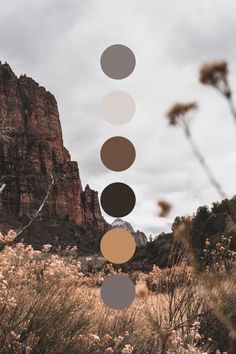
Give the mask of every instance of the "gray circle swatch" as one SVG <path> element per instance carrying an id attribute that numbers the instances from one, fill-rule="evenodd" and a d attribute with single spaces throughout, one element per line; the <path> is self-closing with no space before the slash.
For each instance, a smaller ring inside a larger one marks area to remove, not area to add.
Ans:
<path id="1" fill-rule="evenodd" d="M 118 80 L 123 79 L 131 75 L 135 67 L 136 63 L 136 59 L 134 54 L 131 49 L 124 45 L 118 44 L 108 47 L 102 54 L 100 63 L 103 71 L 108 77 Z"/>
<path id="2" fill-rule="evenodd" d="M 117 310 L 121 310 L 126 308 L 131 305 L 135 298 L 135 286 L 128 276 L 119 274 L 121 275 L 113 275 L 108 277 L 103 283 L 101 289 L 101 297 L 105 305 L 113 309 Z"/>
<path id="3" fill-rule="evenodd" d="M 102 114 L 105 119 L 105 120 L 114 125 L 121 125 L 129 122 L 133 117 L 135 113 L 136 108 L 135 106 L 135 102 L 131 96 L 125 92 L 121 91 L 112 91 L 104 97 L 102 101 L 101 108 Z"/>

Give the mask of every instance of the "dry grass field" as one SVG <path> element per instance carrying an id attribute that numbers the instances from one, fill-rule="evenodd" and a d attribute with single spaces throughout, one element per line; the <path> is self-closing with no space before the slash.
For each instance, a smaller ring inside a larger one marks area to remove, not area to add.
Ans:
<path id="1" fill-rule="evenodd" d="M 107 308 L 100 302 L 99 289 L 106 276 L 120 271 L 113 269 L 111 265 L 104 262 L 98 257 L 78 257 L 76 249 L 69 249 L 60 255 L 50 253 L 50 245 L 45 245 L 42 251 L 36 251 L 30 246 L 25 246 L 21 243 L 8 244 L 8 240 L 15 239 L 12 230 L 7 236 L 1 236 L 3 248 L 0 254 L 0 353 L 8 354 L 33 353 L 123 353 L 183 354 L 224 353 L 233 353 L 236 336 L 236 310 L 235 297 L 236 293 L 235 254 L 227 249 L 226 240 L 222 239 L 222 243 L 217 245 L 217 249 L 212 251 L 216 261 L 201 272 L 197 271 L 194 266 L 182 258 L 177 265 L 162 270 L 154 266 L 152 272 L 146 273 L 139 271 L 130 272 L 130 276 L 136 284 L 136 300 L 129 309 L 122 311 L 114 311 Z M 209 245 L 207 241 L 205 251 L 207 255 Z"/>

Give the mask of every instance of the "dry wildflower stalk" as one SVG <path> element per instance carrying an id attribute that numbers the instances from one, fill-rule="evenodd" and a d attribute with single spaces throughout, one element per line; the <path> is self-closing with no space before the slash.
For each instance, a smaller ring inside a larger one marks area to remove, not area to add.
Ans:
<path id="1" fill-rule="evenodd" d="M 148 296 L 148 289 L 146 283 L 143 281 L 139 281 L 136 286 L 136 296 L 137 298 L 146 299 Z"/>
<path id="2" fill-rule="evenodd" d="M 200 70 L 199 79 L 202 84 L 211 86 L 217 89 L 227 100 L 229 104 L 231 112 L 233 116 L 235 122 L 236 124 L 236 110 L 232 97 L 232 91 L 229 83 L 228 76 L 229 72 L 228 63 L 225 61 L 215 61 L 215 62 L 203 64 Z"/>
<path id="3" fill-rule="evenodd" d="M 212 86 L 218 88 L 224 95 L 228 96 L 230 95 L 230 91 L 228 87 L 227 79 L 228 71 L 229 73 L 228 67 L 228 63 L 225 61 L 215 61 L 215 62 L 203 64 L 200 70 L 200 82 L 203 84 Z"/>
<path id="4" fill-rule="evenodd" d="M 16 232 L 13 238 L 6 236 L 1 238 L 1 233 L 0 236 L 0 242 L 1 246 L 5 244 L 8 244 L 13 242 L 16 241 L 23 232 L 30 227 L 35 220 L 36 219 L 43 208 L 46 202 L 50 195 L 52 189 L 55 183 L 55 180 L 52 174 L 50 174 L 51 182 L 49 186 L 45 197 L 42 203 L 37 211 L 28 224 L 23 227 L 17 234 Z M 0 127 L 0 140 L 9 142 L 11 139 L 10 135 L 15 130 L 13 129 Z M 6 186 L 6 183 L 2 183 L 1 185 L 0 183 L 0 194 L 3 192 Z"/>
<path id="5" fill-rule="evenodd" d="M 158 286 L 157 294 L 159 295 L 159 299 L 152 297 L 151 306 L 146 308 L 146 315 L 152 324 L 153 322 L 154 330 L 159 332 L 161 338 L 159 354 L 172 353 L 188 353 L 184 349 L 184 338 L 180 333 L 186 332 L 186 338 L 188 337 L 190 328 L 195 327 L 193 324 L 205 314 L 205 309 L 203 303 L 194 295 L 197 290 L 193 275 L 193 273 L 186 263 L 182 263 L 181 266 L 174 267 L 161 270 L 154 267 L 152 272 L 148 274 L 149 281 Z M 180 338 L 177 342 L 173 342 L 173 336 L 174 334 Z M 192 343 L 193 347 L 197 349 L 194 344 Z M 198 336 L 198 343 L 200 338 Z"/>
<path id="6" fill-rule="evenodd" d="M 198 105 L 194 102 L 190 103 L 178 103 L 173 106 L 167 113 L 167 117 L 170 125 L 175 126 L 180 126 L 184 131 L 186 137 L 191 147 L 193 153 L 201 165 L 205 172 L 211 184 L 214 186 L 221 198 L 225 198 L 226 196 L 221 186 L 214 176 L 206 161 L 204 157 L 199 150 L 192 137 L 190 129 L 189 119 L 189 113 L 192 113 L 192 111 L 197 109 Z"/>
<path id="7" fill-rule="evenodd" d="M 175 126 L 182 123 L 185 124 L 186 124 L 185 120 L 182 118 L 186 118 L 186 114 L 193 111 L 194 109 L 195 111 L 198 107 L 196 102 L 191 102 L 193 103 L 186 103 L 188 104 L 182 103 L 177 103 L 171 108 L 167 114 L 167 116 L 169 120 L 170 125 L 174 125 Z"/>
<path id="8" fill-rule="evenodd" d="M 172 205 L 168 202 L 164 200 L 159 200 L 157 204 L 160 209 L 158 216 L 161 217 L 167 217 L 172 207 Z"/>
<path id="9" fill-rule="evenodd" d="M 184 245 L 185 248 L 190 248 L 191 246 L 191 237 L 190 233 L 192 222 L 192 218 L 190 217 L 182 217 L 181 222 L 173 227 L 173 234 L 175 239 L 179 242 Z"/>
<path id="10" fill-rule="evenodd" d="M 20 234 L 21 236 L 23 232 L 30 227 L 35 220 L 36 219 L 43 208 L 46 202 L 50 195 L 52 189 L 55 183 L 55 182 L 54 178 L 52 174 L 50 174 L 51 180 L 51 182 L 49 186 L 45 197 L 42 203 L 39 208 L 35 214 L 32 218 L 27 225 L 26 225 L 17 233 L 16 238 L 16 239 L 19 238 Z"/>
<path id="11" fill-rule="evenodd" d="M 0 231 L 0 245 L 5 245 L 10 244 L 14 242 L 16 238 L 16 234 L 13 230 L 9 230 L 7 234 L 4 236 Z"/>
<path id="12" fill-rule="evenodd" d="M 6 186 L 6 185 L 4 182 L 1 186 L 0 184 L 0 195 L 2 193 Z"/>
<path id="13" fill-rule="evenodd" d="M 235 319 L 236 313 L 236 289 L 235 282 L 236 278 L 235 255 L 230 249 L 231 237 L 222 236 L 220 242 L 214 244 L 206 237 L 205 246 L 201 253 L 194 245 L 191 233 L 191 218 L 182 218 L 181 222 L 173 228 L 173 234 L 176 240 L 182 243 L 187 250 L 189 260 L 191 261 L 194 270 L 197 277 L 202 295 L 214 312 L 215 315 L 226 328 L 228 328 L 231 339 L 231 346 L 235 348 L 236 340 L 236 323 Z"/>
<path id="14" fill-rule="evenodd" d="M 26 230 L 31 226 L 38 216 L 39 214 L 42 210 L 50 195 L 52 189 L 55 183 L 55 180 L 52 174 L 50 174 L 51 181 L 49 186 L 45 197 L 40 206 L 34 215 L 28 223 L 28 224 L 23 227 L 19 232 L 17 232 L 12 242 L 17 240 L 23 233 Z M 0 185 L 0 194 L 2 193 L 6 186 L 5 182 L 4 184 Z M 1 242 L 1 237 L 0 239 L 0 244 L 10 243 L 9 239 L 7 242 Z"/>

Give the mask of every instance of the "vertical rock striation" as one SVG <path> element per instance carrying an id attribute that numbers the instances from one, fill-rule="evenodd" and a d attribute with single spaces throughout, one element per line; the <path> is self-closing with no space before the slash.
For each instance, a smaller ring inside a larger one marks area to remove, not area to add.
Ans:
<path id="1" fill-rule="evenodd" d="M 79 226 L 85 236 L 96 237 L 104 233 L 108 226 L 101 214 L 97 193 L 87 186 L 83 192 L 77 162 L 71 161 L 70 155 L 63 144 L 62 132 L 57 104 L 54 96 L 43 87 L 39 86 L 34 80 L 24 75 L 18 78 L 13 72 L 8 64 L 0 64 L 0 129 L 2 133 L 0 133 L 0 182 L 7 184 L 0 196 L 0 216 L 9 215 L 17 220 L 25 220 L 30 219 L 38 209 L 47 191 L 51 173 L 54 177 L 56 182 L 49 198 L 40 214 L 39 219 L 42 222 L 52 223 L 56 224 L 62 222 Z M 33 235 L 33 238 L 39 238 L 41 235 Z"/>

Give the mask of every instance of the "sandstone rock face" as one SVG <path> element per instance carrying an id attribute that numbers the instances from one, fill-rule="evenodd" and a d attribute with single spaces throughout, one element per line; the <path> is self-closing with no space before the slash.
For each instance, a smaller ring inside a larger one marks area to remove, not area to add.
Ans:
<path id="1" fill-rule="evenodd" d="M 0 137 L 0 182 L 5 183 L 6 187 L 0 195 L 0 215 L 5 213 L 20 220 L 31 218 L 38 209 L 47 192 L 51 179 L 52 174 L 56 182 L 48 199 L 39 217 L 42 222 L 52 222 L 63 221 L 74 225 L 78 225 L 88 234 L 97 236 L 103 234 L 108 226 L 101 214 L 98 198 L 98 194 L 87 186 L 83 192 L 78 167 L 76 162 L 71 161 L 70 154 L 63 145 L 63 141 L 60 120 L 56 101 L 53 95 L 40 86 L 32 79 L 25 76 L 16 77 L 9 65 L 0 63 L 0 127 L 3 133 Z"/>

